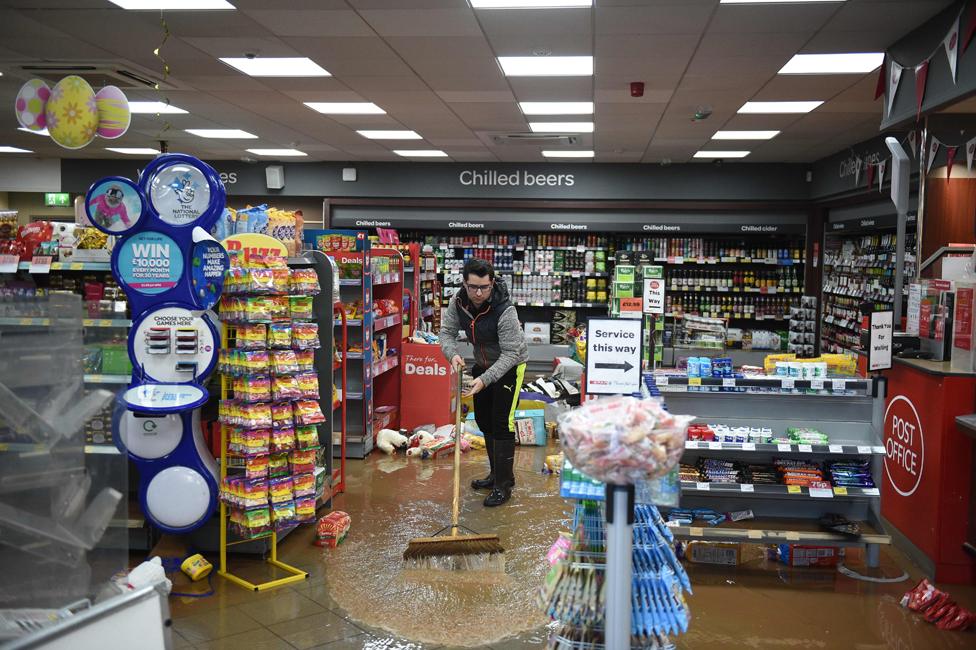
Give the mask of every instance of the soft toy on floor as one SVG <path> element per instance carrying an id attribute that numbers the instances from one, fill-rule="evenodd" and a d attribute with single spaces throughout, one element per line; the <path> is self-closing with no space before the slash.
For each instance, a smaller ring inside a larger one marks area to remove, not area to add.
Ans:
<path id="1" fill-rule="evenodd" d="M 398 432 L 390 429 L 381 429 L 377 435 L 377 446 L 383 451 L 388 454 L 394 454 L 397 449 L 405 449 L 409 444 L 409 439 L 402 435 Z"/>

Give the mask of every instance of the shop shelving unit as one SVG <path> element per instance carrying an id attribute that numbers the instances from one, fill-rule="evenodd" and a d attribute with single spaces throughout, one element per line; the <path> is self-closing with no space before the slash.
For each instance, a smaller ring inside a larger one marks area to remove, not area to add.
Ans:
<path id="1" fill-rule="evenodd" d="M 384 257 L 389 258 L 390 272 L 383 274 L 375 274 L 373 279 L 374 301 L 391 300 L 396 304 L 397 313 L 373 319 L 373 340 L 380 334 L 386 334 L 387 353 L 382 357 L 373 357 L 368 370 L 372 374 L 373 389 L 372 422 L 373 442 L 375 446 L 377 431 L 386 428 L 399 429 L 400 380 L 399 363 L 404 335 L 403 326 L 403 317 L 406 313 L 404 301 L 404 258 L 398 250 L 391 248 L 373 248 L 373 259 Z M 394 407 L 392 411 L 386 408 L 380 412 L 380 407 Z M 415 301 L 411 301 L 411 308 L 415 306 Z"/>
<path id="2" fill-rule="evenodd" d="M 718 378 L 690 378 L 659 373 L 644 376 L 665 394 L 670 412 L 695 414 L 700 422 L 733 426 L 770 427 L 774 437 L 783 435 L 787 427 L 812 427 L 829 434 L 829 445 L 772 444 L 687 441 L 682 462 L 692 464 L 702 457 L 766 464 L 779 457 L 820 462 L 854 457 L 868 459 L 875 487 L 882 485 L 884 449 L 881 440 L 886 383 L 883 378 L 863 379 L 842 378 L 805 380 L 774 377 L 724 379 Z M 880 545 L 891 543 L 880 519 L 880 488 L 843 488 L 821 489 L 775 484 L 729 484 L 683 481 L 681 506 L 687 508 L 709 508 L 722 512 L 752 509 L 756 519 L 710 527 L 682 526 L 674 528 L 675 535 L 684 539 L 756 543 L 786 543 L 865 547 L 869 566 L 877 566 Z M 863 535 L 855 539 L 817 529 L 817 519 L 825 513 L 838 513 L 861 524 Z"/>
<path id="3" fill-rule="evenodd" d="M 331 408 L 333 423 L 333 431 L 331 446 L 333 450 L 338 446 L 338 456 L 333 452 L 333 459 L 338 462 L 338 467 L 332 470 L 333 495 L 345 493 L 346 447 L 347 382 L 348 360 L 348 330 L 346 315 L 339 300 L 339 295 L 337 291 L 334 296 L 336 301 L 333 308 L 335 322 L 340 323 L 341 335 L 335 337 L 333 344 L 333 359 L 332 374 L 340 373 L 339 379 L 334 381 L 333 386 L 337 388 L 331 392 Z M 338 432 L 339 438 L 337 444 L 336 437 Z M 338 424 L 335 422 L 338 412 Z M 331 447 L 326 444 L 326 449 Z"/>

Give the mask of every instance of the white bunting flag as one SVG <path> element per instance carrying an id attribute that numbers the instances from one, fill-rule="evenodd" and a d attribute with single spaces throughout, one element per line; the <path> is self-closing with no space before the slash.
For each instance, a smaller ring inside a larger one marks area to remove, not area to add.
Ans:
<path id="1" fill-rule="evenodd" d="M 903 69 L 898 63 L 892 60 L 888 78 L 888 90 L 886 98 L 886 116 L 889 115 L 893 106 L 894 99 L 897 92 Z"/>
<path id="2" fill-rule="evenodd" d="M 909 149 L 911 154 L 913 158 L 917 158 L 919 154 L 917 143 L 917 131 L 913 129 L 908 135 Z"/>
<path id="3" fill-rule="evenodd" d="M 971 171 L 973 167 L 974 155 L 976 155 L 976 137 L 967 142 L 966 146 L 967 164 L 967 168 Z"/>
<path id="4" fill-rule="evenodd" d="M 928 148 L 926 164 L 926 174 L 929 173 L 933 165 L 941 143 L 933 136 Z"/>
<path id="5" fill-rule="evenodd" d="M 862 168 L 864 164 L 861 158 L 857 158 L 855 165 L 855 187 L 858 187 L 860 184 L 860 179 Z"/>
<path id="6" fill-rule="evenodd" d="M 878 191 L 881 192 L 886 170 L 887 160 L 880 162 L 878 166 Z"/>
<path id="7" fill-rule="evenodd" d="M 960 15 L 953 23 L 952 27 L 943 42 L 953 79 L 955 84 L 957 77 L 957 68 L 959 37 L 959 27 Z"/>

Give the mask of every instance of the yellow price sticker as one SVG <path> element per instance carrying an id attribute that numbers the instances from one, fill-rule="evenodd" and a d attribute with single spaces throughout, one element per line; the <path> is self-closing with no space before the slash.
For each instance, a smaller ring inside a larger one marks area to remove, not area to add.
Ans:
<path id="1" fill-rule="evenodd" d="M 703 537 L 704 533 L 704 529 L 700 527 L 690 527 L 689 532 L 690 536 L 695 537 Z"/>
<path id="2" fill-rule="evenodd" d="M 846 487 L 835 487 L 834 490 L 835 495 L 840 496 L 847 496 L 848 492 Z"/>
<path id="3" fill-rule="evenodd" d="M 93 319 L 83 319 L 82 321 L 83 327 L 93 327 L 95 324 L 95 320 Z"/>
<path id="4" fill-rule="evenodd" d="M 746 533 L 749 539 L 761 539 L 763 536 L 763 531 L 759 530 L 750 530 Z"/>
<path id="5" fill-rule="evenodd" d="M 790 541 L 800 541 L 800 533 L 795 531 L 789 531 L 785 533 L 785 538 Z"/>
<path id="6" fill-rule="evenodd" d="M 793 485 L 789 485 L 788 488 L 788 493 L 791 494 L 798 494 L 802 493 L 801 486 Z"/>
<path id="7" fill-rule="evenodd" d="M 73 262 L 68 265 L 69 270 L 83 270 L 84 268 L 84 263 L 80 262 Z"/>
<path id="8" fill-rule="evenodd" d="M 20 325 L 29 325 L 33 324 L 33 319 L 31 318 L 21 318 L 19 322 Z"/>
<path id="9" fill-rule="evenodd" d="M 101 327 L 111 327 L 113 322 L 109 319 L 102 319 L 98 321 L 98 325 Z"/>
<path id="10" fill-rule="evenodd" d="M 702 382 L 700 377 L 696 377 L 692 378 L 688 378 L 688 385 L 695 386 L 700 386 Z"/>

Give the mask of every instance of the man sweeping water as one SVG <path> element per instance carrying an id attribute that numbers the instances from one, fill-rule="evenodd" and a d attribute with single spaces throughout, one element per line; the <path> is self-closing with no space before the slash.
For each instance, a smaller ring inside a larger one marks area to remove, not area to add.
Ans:
<path id="1" fill-rule="evenodd" d="M 463 267 L 463 286 L 451 299 L 439 333 L 441 346 L 445 356 L 459 373 L 466 365 L 458 350 L 458 335 L 462 331 L 474 348 L 473 383 L 464 395 L 473 397 L 476 423 L 484 435 L 490 470 L 487 477 L 471 481 L 472 489 L 491 489 L 483 505 L 490 507 L 502 505 L 509 500 L 515 484 L 514 473 L 515 433 L 514 416 L 518 403 L 528 355 L 526 342 L 516 309 L 510 300 L 508 287 L 496 275 L 492 265 L 482 259 L 470 258 Z"/>

